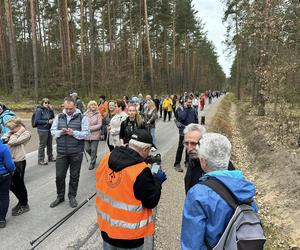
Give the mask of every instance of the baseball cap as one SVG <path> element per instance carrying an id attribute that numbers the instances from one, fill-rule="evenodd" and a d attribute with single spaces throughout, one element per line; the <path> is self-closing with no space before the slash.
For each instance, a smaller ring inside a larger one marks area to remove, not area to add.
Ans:
<path id="1" fill-rule="evenodd" d="M 134 131 L 131 137 L 131 139 L 133 139 L 137 141 L 153 145 L 153 143 L 152 136 L 144 129 L 138 129 Z"/>

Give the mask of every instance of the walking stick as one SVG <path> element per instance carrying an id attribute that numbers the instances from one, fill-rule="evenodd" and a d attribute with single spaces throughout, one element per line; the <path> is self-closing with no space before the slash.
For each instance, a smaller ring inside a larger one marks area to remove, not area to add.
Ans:
<path id="1" fill-rule="evenodd" d="M 92 195 L 83 202 L 76 208 L 69 213 L 59 221 L 34 240 L 30 241 L 30 245 L 33 246 L 35 243 L 36 245 L 30 250 L 33 250 L 39 245 L 47 238 L 57 229 L 74 214 L 82 207 L 93 198 L 96 194 L 95 192 L 93 195 Z M 37 241 L 37 245 L 36 243 Z"/>

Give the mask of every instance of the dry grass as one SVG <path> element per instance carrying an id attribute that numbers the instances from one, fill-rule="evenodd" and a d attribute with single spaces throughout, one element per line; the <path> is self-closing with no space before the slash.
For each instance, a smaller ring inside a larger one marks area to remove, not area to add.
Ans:
<path id="1" fill-rule="evenodd" d="M 214 117 L 210 128 L 210 132 L 215 132 L 220 133 L 226 135 L 230 140 L 232 137 L 232 128 L 233 124 L 231 119 L 229 115 L 231 108 L 232 102 L 234 98 L 232 94 L 228 94 L 230 95 L 225 96 L 219 105 L 216 113 Z"/>

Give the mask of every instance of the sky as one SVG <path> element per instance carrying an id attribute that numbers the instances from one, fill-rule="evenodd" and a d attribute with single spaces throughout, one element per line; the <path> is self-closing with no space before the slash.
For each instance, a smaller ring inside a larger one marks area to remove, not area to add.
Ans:
<path id="1" fill-rule="evenodd" d="M 226 28 L 222 22 L 223 15 L 224 11 L 224 4 L 219 0 L 193 0 L 194 9 L 198 11 L 197 16 L 200 17 L 204 25 L 204 29 L 207 33 L 208 40 L 212 41 L 215 47 L 216 47 L 216 51 L 218 55 L 218 61 L 227 77 L 231 76 L 230 75 L 230 69 L 233 61 L 233 57 L 228 57 L 228 52 L 224 50 L 226 49 L 226 45 L 222 43 L 225 39 Z"/>

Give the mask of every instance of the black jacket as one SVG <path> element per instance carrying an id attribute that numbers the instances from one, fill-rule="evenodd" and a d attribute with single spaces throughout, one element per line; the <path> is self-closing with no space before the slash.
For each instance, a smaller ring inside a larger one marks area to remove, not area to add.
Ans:
<path id="1" fill-rule="evenodd" d="M 151 172 L 150 168 L 146 168 L 138 175 L 134 184 L 134 192 L 135 198 L 141 201 L 143 206 L 146 208 L 152 209 L 156 207 L 159 201 L 161 193 L 161 184 L 159 180 L 154 177 Z M 134 150 L 130 148 L 126 147 L 117 147 L 111 152 L 108 163 L 109 168 L 116 172 L 118 172 L 123 169 L 139 163 L 144 162 L 144 159 Z M 103 240 L 116 247 L 125 248 L 135 248 L 141 246 L 144 242 L 144 238 L 133 240 L 123 240 L 110 238 L 104 231 L 101 231 L 102 236 Z"/>
<path id="2" fill-rule="evenodd" d="M 186 195 L 189 190 L 189 189 L 199 182 L 199 180 L 205 173 L 202 168 L 199 159 L 189 159 L 188 166 L 184 180 L 185 184 L 185 189 Z M 229 160 L 228 170 L 235 170 L 235 168 L 232 162 L 230 161 Z"/>

